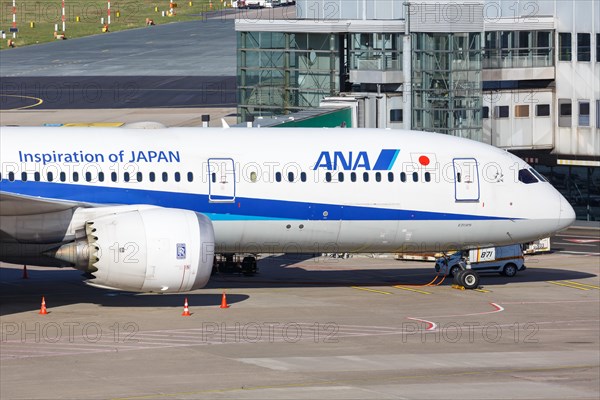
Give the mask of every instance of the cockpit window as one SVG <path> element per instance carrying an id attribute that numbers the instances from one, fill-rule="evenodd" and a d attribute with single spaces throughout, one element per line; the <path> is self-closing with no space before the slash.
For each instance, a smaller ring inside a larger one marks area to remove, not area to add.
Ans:
<path id="1" fill-rule="evenodd" d="M 548 182 L 546 178 L 537 171 L 535 169 L 531 168 L 529 169 L 540 181 L 544 182 Z"/>
<path id="2" fill-rule="evenodd" d="M 522 183 L 529 184 L 536 183 L 539 181 L 538 180 L 529 170 L 525 169 L 521 169 L 520 171 L 519 169 L 518 177 L 519 181 L 524 182 Z"/>

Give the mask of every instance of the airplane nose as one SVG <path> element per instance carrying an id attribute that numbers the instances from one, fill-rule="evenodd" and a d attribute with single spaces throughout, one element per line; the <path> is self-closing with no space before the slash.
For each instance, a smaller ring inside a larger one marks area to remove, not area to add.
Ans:
<path id="1" fill-rule="evenodd" d="M 564 229 L 570 226 L 574 222 L 576 217 L 575 212 L 573 208 L 563 196 L 559 194 L 560 198 L 560 208 L 558 226 L 558 230 Z"/>

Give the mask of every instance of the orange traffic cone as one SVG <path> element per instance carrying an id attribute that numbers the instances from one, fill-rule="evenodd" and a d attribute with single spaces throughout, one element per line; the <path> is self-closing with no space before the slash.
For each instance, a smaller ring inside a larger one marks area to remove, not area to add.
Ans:
<path id="1" fill-rule="evenodd" d="M 24 265 L 23 272 L 22 280 L 23 279 L 28 279 L 28 273 L 26 265 Z"/>
<path id="2" fill-rule="evenodd" d="M 188 301 L 186 297 L 185 299 L 184 306 L 184 310 L 182 314 L 182 316 L 191 316 L 191 312 L 190 314 L 188 306 Z"/>
<path id="3" fill-rule="evenodd" d="M 41 305 L 41 310 L 40 308 L 39 314 L 44 315 L 48 314 L 46 307 L 45 298 L 43 295 Z"/>
<path id="4" fill-rule="evenodd" d="M 226 295 L 225 291 L 223 291 L 221 304 L 220 307 L 221 308 L 228 308 L 231 307 L 227 304 Z"/>

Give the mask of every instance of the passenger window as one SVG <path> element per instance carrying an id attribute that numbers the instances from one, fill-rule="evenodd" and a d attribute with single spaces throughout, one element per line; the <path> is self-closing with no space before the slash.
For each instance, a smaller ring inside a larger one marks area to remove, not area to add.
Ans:
<path id="1" fill-rule="evenodd" d="M 174 180 L 177 182 L 180 182 L 181 178 L 181 176 L 179 172 L 175 172 L 174 176 Z"/>
<path id="2" fill-rule="evenodd" d="M 288 175 L 288 180 L 289 182 L 293 182 L 294 180 L 294 174 L 293 172 L 289 172 Z"/>
<path id="3" fill-rule="evenodd" d="M 351 174 L 350 178 L 352 182 L 356 182 L 356 174 L 355 172 L 351 172 Z"/>
<path id="4" fill-rule="evenodd" d="M 15 176 L 14 171 L 13 173 L 12 171 L 8 173 L 8 179 L 10 182 L 14 182 L 15 178 Z"/>
<path id="5" fill-rule="evenodd" d="M 193 182 L 193 174 L 192 172 L 188 172 L 187 174 L 187 178 L 188 182 Z"/>
<path id="6" fill-rule="evenodd" d="M 456 179 L 459 184 L 461 181 L 461 174 L 460 172 L 456 172 L 458 173 L 455 175 L 457 175 Z"/>
<path id="7" fill-rule="evenodd" d="M 401 182 L 406 182 L 406 174 L 405 172 L 401 172 L 400 177 Z"/>
<path id="8" fill-rule="evenodd" d="M 130 176 L 129 172 L 124 172 L 124 180 L 125 182 L 129 182 L 130 180 Z"/>
<path id="9" fill-rule="evenodd" d="M 394 173 L 392 172 L 388 172 L 388 182 L 393 182 L 394 180 Z"/>
<path id="10" fill-rule="evenodd" d="M 302 182 L 306 182 L 307 178 L 307 174 L 305 172 L 301 172 L 300 177 Z"/>
<path id="11" fill-rule="evenodd" d="M 61 182 L 65 182 L 66 180 L 66 173 L 64 172 L 60 172 L 60 180 Z"/>
<path id="12" fill-rule="evenodd" d="M 431 180 L 431 174 L 429 172 L 425 172 L 424 177 L 425 177 L 425 181 L 428 182 L 432 181 Z"/>
<path id="13" fill-rule="evenodd" d="M 149 174 L 149 178 L 150 182 L 155 182 L 156 178 L 155 174 L 154 172 L 150 172 Z"/>
<path id="14" fill-rule="evenodd" d="M 98 178 L 99 182 L 104 182 L 104 172 L 99 172 L 98 174 Z"/>
<path id="15" fill-rule="evenodd" d="M 34 179 L 37 183 L 38 182 L 41 180 L 40 173 L 36 171 L 34 174 Z"/>
<path id="16" fill-rule="evenodd" d="M 363 175 L 363 180 L 364 182 L 368 182 L 369 180 L 369 176 L 368 172 L 364 172 Z"/>
<path id="17" fill-rule="evenodd" d="M 213 172 L 211 175 L 212 183 L 216 183 L 216 173 Z"/>
<path id="18" fill-rule="evenodd" d="M 91 171 L 90 173 L 89 171 L 85 173 L 85 178 L 86 182 L 91 182 L 92 178 Z"/>
<path id="19" fill-rule="evenodd" d="M 327 172 L 325 177 L 326 181 L 327 182 L 331 182 L 332 180 L 332 176 L 331 172 Z"/>
<path id="20" fill-rule="evenodd" d="M 343 182 L 344 180 L 344 174 L 343 172 L 339 172 L 338 175 L 338 180 L 339 182 Z"/>
<path id="21" fill-rule="evenodd" d="M 518 177 L 519 181 L 524 182 L 522 183 L 528 184 L 537 183 L 538 181 L 537 179 L 529 170 L 525 169 L 521 169 L 520 171 L 519 169 Z"/>
<path id="22" fill-rule="evenodd" d="M 53 180 L 53 173 L 51 172 L 47 172 L 47 180 L 48 182 L 52 182 Z"/>
<path id="23" fill-rule="evenodd" d="M 117 173 L 115 172 L 111 172 L 111 181 L 113 182 L 117 182 Z"/>
<path id="24" fill-rule="evenodd" d="M 375 180 L 378 182 L 381 182 L 381 174 L 380 172 L 376 172 L 375 176 Z"/>
<path id="25" fill-rule="evenodd" d="M 167 172 L 163 172 L 162 175 L 162 180 L 163 182 L 167 182 L 168 180 L 168 174 Z M 216 174 L 215 175 L 216 177 Z"/>
<path id="26" fill-rule="evenodd" d="M 418 182 L 419 178 L 418 180 L 418 174 L 417 172 L 413 172 L 412 175 L 413 182 Z"/>
<path id="27" fill-rule="evenodd" d="M 28 178 L 28 174 L 26 172 L 22 172 L 21 175 L 21 181 L 26 182 Z"/>
<path id="28" fill-rule="evenodd" d="M 73 182 L 78 182 L 79 180 L 79 176 L 78 172 L 73 172 Z"/>
<path id="29" fill-rule="evenodd" d="M 141 172 L 137 172 L 136 174 L 136 178 L 137 182 L 142 182 L 143 178 L 143 174 Z"/>
<path id="30" fill-rule="evenodd" d="M 282 180 L 282 176 L 281 172 L 276 172 L 275 177 L 276 182 L 281 182 Z"/>

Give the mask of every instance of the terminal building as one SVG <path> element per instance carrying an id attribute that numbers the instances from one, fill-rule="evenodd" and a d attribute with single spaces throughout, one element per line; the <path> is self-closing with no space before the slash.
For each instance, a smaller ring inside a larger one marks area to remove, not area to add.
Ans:
<path id="1" fill-rule="evenodd" d="M 594 0 L 470 0 L 466 1 L 338 0 L 297 0 L 295 19 L 236 20 L 238 67 L 238 109 L 241 120 L 289 114 L 318 107 L 331 98 L 354 107 L 356 117 L 351 125 L 359 127 L 399 128 L 432 131 L 479 140 L 511 151 L 535 166 L 571 201 L 580 220 L 600 221 L 600 3 Z"/>

